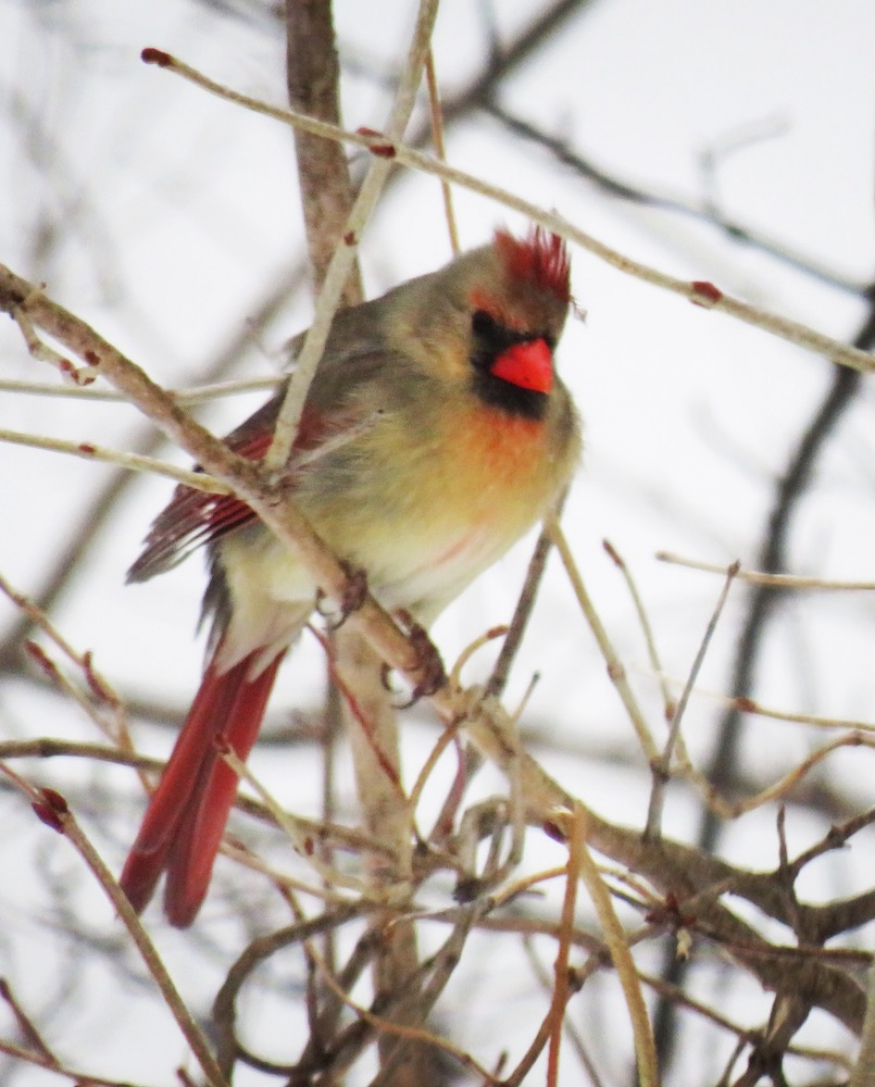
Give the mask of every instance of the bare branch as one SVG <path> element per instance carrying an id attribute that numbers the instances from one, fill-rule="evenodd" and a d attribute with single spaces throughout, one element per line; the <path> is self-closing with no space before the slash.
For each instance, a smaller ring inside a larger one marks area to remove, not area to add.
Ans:
<path id="1" fill-rule="evenodd" d="M 808 326 L 732 297 L 710 282 L 679 279 L 623 254 L 576 227 L 555 213 L 551 213 L 499 186 L 491 184 L 411 148 L 385 134 L 352 133 L 292 112 L 273 107 L 223 87 L 162 50 L 144 50 L 144 58 L 176 73 L 217 95 L 259 113 L 318 135 L 345 141 L 363 147 L 379 158 L 428 173 L 492 199 L 579 246 L 619 271 L 681 297 L 705 309 L 719 311 L 844 367 L 864 373 L 875 371 L 875 360 L 869 351 L 847 345 Z"/>

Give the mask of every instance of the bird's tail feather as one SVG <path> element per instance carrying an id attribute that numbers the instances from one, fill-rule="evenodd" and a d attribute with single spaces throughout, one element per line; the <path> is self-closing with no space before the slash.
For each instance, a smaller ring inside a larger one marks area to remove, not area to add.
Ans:
<path id="1" fill-rule="evenodd" d="M 257 651 L 220 674 L 215 664 L 216 654 L 206 671 L 199 690 L 155 793 L 152 797 L 138 835 L 125 864 L 119 884 L 138 913 L 150 901 L 162 872 L 167 871 L 165 909 L 170 923 L 183 928 L 192 922 L 203 900 L 237 788 L 237 776 L 220 755 L 220 747 L 226 743 L 241 761 L 246 759 L 256 739 L 283 652 L 253 678 L 249 676 Z"/>

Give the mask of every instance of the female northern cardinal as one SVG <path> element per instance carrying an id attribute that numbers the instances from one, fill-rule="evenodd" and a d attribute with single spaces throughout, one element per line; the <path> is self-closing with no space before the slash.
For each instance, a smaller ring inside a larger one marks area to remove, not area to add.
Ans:
<path id="1" fill-rule="evenodd" d="M 426 625 L 480 572 L 490 565 L 547 511 L 569 480 L 581 452 L 579 420 L 566 389 L 553 373 L 553 354 L 570 306 L 569 259 L 562 239 L 537 228 L 524 241 L 497 231 L 492 244 L 459 257 L 440 271 L 407 282 L 377 300 L 338 313 L 310 390 L 289 467 L 295 502 L 336 555 L 366 572 L 371 589 L 386 608 L 405 608 Z M 181 486 L 155 522 L 127 579 L 138 582 L 173 567 L 201 542 L 208 544 L 211 574 L 203 609 L 212 619 L 209 660 L 202 683 L 124 867 L 120 885 L 137 911 L 145 906 L 166 869 L 165 911 L 172 925 L 190 925 L 203 901 L 237 786 L 237 777 L 218 752 L 220 736 L 244 760 L 255 741 L 279 664 L 314 610 L 316 587 L 309 574 L 240 501 Z M 276 396 L 226 439 L 243 457 L 261 458 L 269 445 L 281 398 Z"/>

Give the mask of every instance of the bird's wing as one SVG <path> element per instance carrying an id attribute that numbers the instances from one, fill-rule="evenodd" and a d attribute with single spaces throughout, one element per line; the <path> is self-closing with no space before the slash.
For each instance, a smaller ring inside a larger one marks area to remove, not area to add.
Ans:
<path id="1" fill-rule="evenodd" d="M 387 350 L 379 323 L 379 310 L 372 302 L 337 313 L 323 356 L 310 388 L 288 466 L 292 483 L 319 469 L 320 458 L 374 424 L 375 408 L 367 396 L 362 397 L 359 391 L 373 381 L 374 372 L 386 364 Z M 176 566 L 197 548 L 213 541 L 257 519 L 247 504 L 235 496 L 211 494 L 180 484 L 166 508 L 157 516 L 145 540 L 143 551 L 127 573 L 128 582 L 141 582 Z M 224 439 L 237 455 L 259 461 L 270 446 L 278 413 L 285 393 L 285 388 Z M 293 351 L 299 350 L 304 336 L 299 336 L 289 344 Z"/>
<path id="2" fill-rule="evenodd" d="M 140 582 L 173 568 L 200 546 L 214 542 L 223 536 L 256 520 L 256 515 L 245 502 L 233 495 L 218 495 L 180 484 L 169 503 L 154 521 L 146 537 L 143 550 L 128 571 L 127 582 Z M 290 472 L 298 474 L 318 469 L 320 455 L 359 430 L 364 425 L 348 404 L 332 412 L 323 412 L 313 409 L 305 410 L 289 463 Z M 281 398 L 276 396 L 225 439 L 229 447 L 239 455 L 252 460 L 261 460 L 270 445 Z"/>

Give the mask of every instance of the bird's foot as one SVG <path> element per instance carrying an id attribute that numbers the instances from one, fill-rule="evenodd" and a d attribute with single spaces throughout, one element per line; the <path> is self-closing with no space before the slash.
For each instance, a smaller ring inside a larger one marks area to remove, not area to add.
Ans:
<path id="1" fill-rule="evenodd" d="M 415 620 L 411 614 L 404 610 L 399 610 L 396 615 L 417 655 L 417 660 L 414 671 L 418 677 L 409 700 L 401 708 L 408 708 L 423 698 L 433 694 L 448 680 L 441 656 L 425 628 Z"/>
<path id="2" fill-rule="evenodd" d="M 343 592 L 339 602 L 339 612 L 329 611 L 321 606 L 325 595 L 320 589 L 317 593 L 315 608 L 319 615 L 326 619 L 326 625 L 329 632 L 334 632 L 342 626 L 350 614 L 360 609 L 368 595 L 368 583 L 366 571 L 362 568 L 353 566 L 347 562 L 341 561 L 346 577 Z"/>

